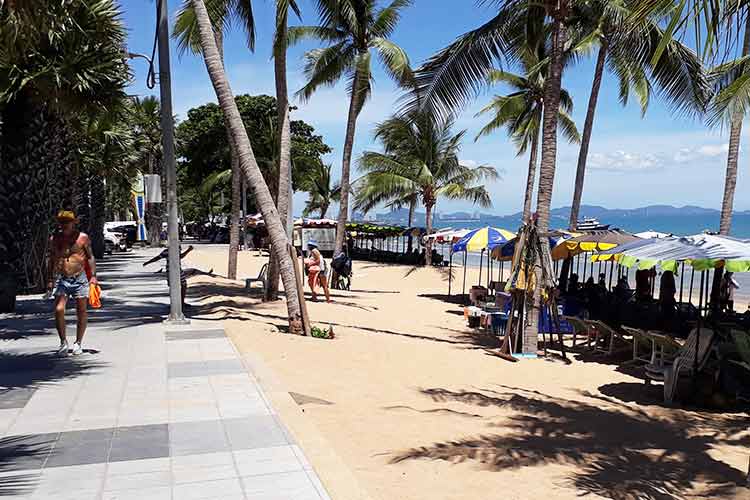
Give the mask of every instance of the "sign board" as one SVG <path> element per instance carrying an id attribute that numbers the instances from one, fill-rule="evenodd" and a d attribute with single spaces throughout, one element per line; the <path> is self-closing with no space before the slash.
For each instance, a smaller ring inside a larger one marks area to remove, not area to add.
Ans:
<path id="1" fill-rule="evenodd" d="M 319 250 L 322 252 L 333 252 L 335 247 L 335 240 L 336 228 L 302 228 L 300 237 L 297 229 L 295 230 L 294 239 L 295 246 L 300 246 L 302 250 L 306 250 L 308 241 L 313 240 L 317 242 Z"/>
<path id="2" fill-rule="evenodd" d="M 156 174 L 143 174 L 146 202 L 149 203 L 162 203 L 161 176 Z"/>

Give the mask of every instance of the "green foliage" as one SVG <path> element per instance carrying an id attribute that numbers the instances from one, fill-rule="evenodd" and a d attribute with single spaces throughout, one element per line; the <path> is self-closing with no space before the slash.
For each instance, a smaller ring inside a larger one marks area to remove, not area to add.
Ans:
<path id="1" fill-rule="evenodd" d="M 7 103 L 23 93 L 40 104 L 48 105 L 55 110 L 77 114 L 89 112 L 98 113 L 121 101 L 125 97 L 124 89 L 130 76 L 123 55 L 126 33 L 121 21 L 119 10 L 113 0 L 50 0 L 44 2 L 32 1 L 14 2 L 0 12 L 0 105 Z"/>
<path id="2" fill-rule="evenodd" d="M 327 329 L 327 330 L 317 326 L 311 326 L 311 336 L 315 338 L 326 339 L 333 339 L 334 337 L 333 331 L 331 328 Z"/>
<path id="3" fill-rule="evenodd" d="M 429 211 L 440 197 L 456 200 L 467 200 L 485 207 L 491 206 L 490 196 L 484 184 L 488 180 L 497 179 L 498 175 L 493 167 L 485 165 L 471 167 L 460 164 L 458 155 L 465 131 L 453 134 L 451 130 L 453 123 L 450 119 L 438 119 L 428 113 L 412 112 L 393 117 L 377 126 L 375 136 L 383 145 L 384 152 L 365 151 L 359 161 L 359 169 L 365 173 L 357 183 L 354 208 L 367 211 L 382 203 L 398 206 L 404 205 L 417 197 Z"/>
<path id="4" fill-rule="evenodd" d="M 230 170 L 230 153 L 223 113 L 218 105 L 210 103 L 189 110 L 185 121 L 181 122 L 176 129 L 178 164 L 178 180 L 180 187 L 182 208 L 190 210 L 191 215 L 185 214 L 188 219 L 206 219 L 214 209 L 223 210 L 215 205 L 222 190 L 229 199 L 230 176 L 220 173 Z M 235 98 L 248 134 L 253 144 L 253 150 L 264 177 L 272 193 L 276 193 L 278 147 L 276 133 L 278 122 L 275 98 L 265 95 L 254 96 L 240 95 Z M 307 172 L 322 164 L 321 157 L 331 151 L 311 125 L 299 120 L 291 120 L 291 142 L 292 182 L 294 190 L 299 188 Z"/>
<path id="5" fill-rule="evenodd" d="M 332 202 L 338 202 L 340 198 L 340 187 L 337 183 L 332 185 L 331 174 L 331 165 L 320 163 L 307 170 L 303 177 L 300 186 L 302 190 L 309 194 L 303 213 L 306 217 L 317 211 L 320 218 L 325 218 L 328 210 Z"/>

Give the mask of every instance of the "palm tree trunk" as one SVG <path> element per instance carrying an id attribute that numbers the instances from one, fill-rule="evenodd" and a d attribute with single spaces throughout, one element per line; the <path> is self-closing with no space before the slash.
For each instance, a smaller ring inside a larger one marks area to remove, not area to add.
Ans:
<path id="1" fill-rule="evenodd" d="M 281 277 L 285 290 L 290 331 L 297 333 L 301 331 L 301 312 L 292 259 L 287 250 L 287 237 L 271 194 L 259 168 L 222 64 L 215 42 L 210 20 L 203 0 L 192 0 L 200 33 L 201 45 L 207 69 L 221 107 L 230 129 L 239 159 L 239 164 L 253 192 L 257 205 L 263 216 L 272 246 L 272 250 L 279 260 Z"/>
<path id="2" fill-rule="evenodd" d="M 416 200 L 412 200 L 409 205 L 408 222 L 407 227 L 411 228 L 413 224 L 414 215 L 416 204 Z M 413 238 L 412 233 L 410 230 L 409 233 L 407 243 L 407 252 L 411 253 L 413 246 Z"/>
<path id="3" fill-rule="evenodd" d="M 593 82 L 588 105 L 582 136 L 577 165 L 573 200 L 570 213 L 569 228 L 572 232 L 576 230 L 582 197 L 587 158 L 593 125 L 596 107 L 607 55 L 608 45 L 606 41 L 602 41 L 598 53 Z"/>
<path id="4" fill-rule="evenodd" d="M 568 4 L 567 0 L 560 0 L 554 13 L 553 19 L 551 60 L 548 78 L 545 83 L 540 171 L 539 185 L 537 199 L 537 225 L 541 238 L 543 252 L 549 252 L 549 239 L 545 236 L 549 228 L 550 209 L 556 165 L 557 143 L 557 126 L 561 86 L 562 64 L 562 50 L 566 33 L 562 21 L 567 11 Z M 541 297 L 540 288 L 541 278 L 540 267 L 535 264 L 536 279 L 537 285 L 534 290 L 532 304 L 529 313 L 529 320 L 523 335 L 523 352 L 536 354 L 538 345 L 538 321 Z"/>
<path id="5" fill-rule="evenodd" d="M 426 202 L 425 205 L 425 214 L 426 234 L 430 234 L 432 231 L 432 213 L 434 206 L 434 202 Z M 430 266 L 432 262 L 432 239 L 427 238 L 425 242 L 425 265 Z"/>
<path id="6" fill-rule="evenodd" d="M 726 235 L 730 234 L 731 227 L 733 204 L 737 179 L 737 167 L 741 137 L 742 123 L 744 116 L 738 111 L 733 115 L 730 126 L 730 133 L 724 191 L 720 221 L 720 227 L 719 234 Z M 742 56 L 747 56 L 750 51 L 750 15 L 747 16 L 744 38 Z"/>
<path id="7" fill-rule="evenodd" d="M 728 148 L 727 164 L 721 213 L 719 235 L 730 235 L 733 210 L 733 205 L 737 181 L 739 149 L 741 140 L 742 123 L 744 118 L 743 114 L 738 111 L 732 117 L 730 125 L 730 134 Z M 710 298 L 712 311 L 718 312 L 720 305 L 720 291 L 724 268 L 715 268 Z M 742 56 L 747 56 L 750 51 L 750 15 L 748 15 L 745 28 Z"/>
<path id="8" fill-rule="evenodd" d="M 228 269 L 227 277 L 231 280 L 237 280 L 237 261 L 238 257 L 239 241 L 241 201 L 241 172 L 239 163 L 239 159 L 234 147 L 230 145 L 231 167 L 232 178 L 231 183 L 231 208 L 229 234 Z"/>
<path id="9" fill-rule="evenodd" d="M 96 173 L 91 177 L 91 213 L 90 234 L 92 250 L 96 259 L 103 258 L 105 251 L 104 235 L 105 213 L 105 187 L 103 175 Z"/>
<path id="10" fill-rule="evenodd" d="M 352 87 L 352 94 L 350 100 L 342 163 L 342 168 L 340 186 L 340 206 L 337 223 L 337 227 L 335 243 L 334 256 L 342 252 L 345 240 L 346 226 L 348 219 L 350 180 L 350 165 L 357 119 L 360 108 L 359 81 L 361 75 L 358 67 L 355 71 Z"/>
<path id="11" fill-rule="evenodd" d="M 530 219 L 531 215 L 531 209 L 533 194 L 533 189 L 535 184 L 536 174 L 536 167 L 538 152 L 538 144 L 540 131 L 537 130 L 532 139 L 531 150 L 530 150 L 528 171 L 524 201 L 523 216 L 523 222 L 527 224 Z"/>
<path id="12" fill-rule="evenodd" d="M 320 210 L 320 217 L 321 219 L 325 218 L 326 215 L 329 207 L 329 204 L 327 203 L 323 204 L 322 203 Z"/>
<path id="13" fill-rule="evenodd" d="M 231 185 L 231 206 L 229 230 L 228 266 L 227 279 L 235 280 L 237 276 L 237 261 L 239 245 L 239 232 L 241 201 L 241 173 L 235 144 L 228 124 L 226 132 L 230 151 Z M 214 31 L 214 37 L 221 62 L 222 68 L 224 64 L 223 33 L 220 28 Z"/>
<path id="14" fill-rule="evenodd" d="M 281 220 L 286 228 L 287 237 L 291 239 L 291 227 L 288 227 L 288 216 L 291 211 L 289 193 L 291 181 L 291 165 L 290 159 L 291 153 L 290 118 L 288 98 L 286 63 L 287 29 L 287 13 L 281 2 L 277 2 L 277 21 L 274 48 L 274 65 L 278 120 L 277 133 L 277 138 L 279 150 L 277 171 L 278 175 L 278 185 L 277 206 Z M 278 263 L 272 255 L 269 262 L 267 286 L 265 300 L 277 300 L 279 280 L 279 274 Z"/>

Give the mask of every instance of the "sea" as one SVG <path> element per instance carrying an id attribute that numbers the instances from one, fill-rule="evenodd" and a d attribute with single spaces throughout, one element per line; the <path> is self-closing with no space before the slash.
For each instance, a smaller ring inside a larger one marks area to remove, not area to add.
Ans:
<path id="1" fill-rule="evenodd" d="M 707 231 L 718 231 L 718 214 L 697 214 L 689 216 L 655 216 L 641 217 L 630 215 L 601 218 L 600 222 L 632 233 L 636 233 L 650 230 L 673 234 L 677 236 L 698 234 Z M 515 231 L 521 224 L 521 218 L 514 216 L 485 218 L 478 220 L 435 220 L 435 229 L 448 228 L 467 228 L 471 229 L 489 226 Z M 750 273 L 736 273 L 734 277 L 740 287 L 735 293 L 736 310 L 743 312 L 750 302 Z M 741 238 L 750 238 L 750 214 L 745 213 L 733 216 L 731 236 Z M 568 219 L 560 216 L 552 216 L 550 227 L 566 228 Z M 466 265 L 476 267 L 480 265 L 481 253 L 469 253 Z M 684 281 L 686 295 L 691 274 L 689 269 L 686 265 Z M 436 249 L 447 257 L 449 249 L 447 245 L 439 245 Z M 699 275 L 697 272 L 695 276 L 694 293 L 695 299 L 697 299 Z M 635 287 L 634 270 L 629 277 L 631 286 Z M 457 259 L 454 255 L 454 264 L 463 265 L 462 259 Z M 486 267 L 486 254 L 483 263 Z M 599 273 L 595 267 L 595 276 Z"/>

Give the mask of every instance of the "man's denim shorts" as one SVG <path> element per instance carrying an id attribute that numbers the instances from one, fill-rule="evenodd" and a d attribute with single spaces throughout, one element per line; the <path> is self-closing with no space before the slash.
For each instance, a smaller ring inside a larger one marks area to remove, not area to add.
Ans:
<path id="1" fill-rule="evenodd" d="M 75 299 L 88 298 L 89 296 L 89 283 L 85 271 L 83 271 L 77 275 L 68 277 L 61 275 L 57 279 L 55 287 L 54 296 L 59 296 L 66 295 Z"/>

